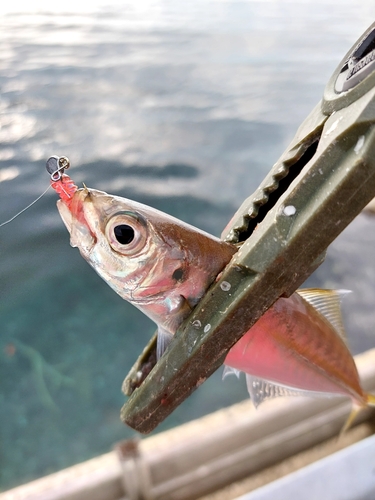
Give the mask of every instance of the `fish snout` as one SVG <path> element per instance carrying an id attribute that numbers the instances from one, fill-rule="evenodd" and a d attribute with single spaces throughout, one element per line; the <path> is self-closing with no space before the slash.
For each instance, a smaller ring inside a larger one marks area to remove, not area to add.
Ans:
<path id="1" fill-rule="evenodd" d="M 85 216 L 85 205 L 90 197 L 90 191 L 85 187 L 78 190 L 74 195 L 69 206 L 60 200 L 57 203 L 57 207 L 61 217 L 66 227 L 70 234 L 70 243 L 72 247 L 78 247 L 83 254 L 85 254 L 91 250 L 95 243 L 96 239 Z"/>

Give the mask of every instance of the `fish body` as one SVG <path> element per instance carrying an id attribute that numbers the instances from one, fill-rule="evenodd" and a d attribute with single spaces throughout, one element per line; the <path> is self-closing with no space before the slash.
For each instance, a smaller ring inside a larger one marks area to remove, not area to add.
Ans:
<path id="1" fill-rule="evenodd" d="M 58 203 L 58 209 L 71 235 L 71 245 L 77 247 L 84 258 L 119 295 L 139 308 L 158 325 L 158 356 L 162 354 L 169 340 L 235 253 L 237 248 L 159 211 L 135 202 L 84 187 L 74 192 L 68 202 L 62 198 Z M 353 358 L 344 340 L 339 308 L 340 294 L 332 291 L 302 290 L 287 298 L 280 298 L 230 350 L 225 358 L 226 372 L 245 372 L 250 395 L 255 405 L 270 397 L 297 394 L 344 395 L 350 397 L 356 406 L 361 407 L 374 402 L 374 398 L 363 391 Z"/>

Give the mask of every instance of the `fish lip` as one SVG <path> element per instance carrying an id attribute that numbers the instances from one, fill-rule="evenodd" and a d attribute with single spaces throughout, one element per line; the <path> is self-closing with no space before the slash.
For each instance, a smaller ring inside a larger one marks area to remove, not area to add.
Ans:
<path id="1" fill-rule="evenodd" d="M 58 200 L 57 203 L 57 208 L 61 217 L 61 218 L 67 229 L 70 234 L 72 232 L 71 231 L 73 219 L 72 215 L 68 207 L 62 200 Z"/>
<path id="2" fill-rule="evenodd" d="M 85 209 L 84 204 L 86 199 L 90 194 L 89 190 L 86 187 L 77 191 L 68 205 L 61 200 L 57 201 L 57 207 L 61 217 L 70 235 L 70 243 L 72 247 L 77 247 L 85 254 L 89 254 L 96 243 L 96 238 L 85 215 Z"/>

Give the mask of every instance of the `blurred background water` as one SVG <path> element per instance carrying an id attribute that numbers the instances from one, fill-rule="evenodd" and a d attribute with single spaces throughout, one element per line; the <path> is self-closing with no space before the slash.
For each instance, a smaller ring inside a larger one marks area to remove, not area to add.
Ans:
<path id="1" fill-rule="evenodd" d="M 53 154 L 68 156 L 72 163 L 71 175 L 76 182 L 147 203 L 217 235 L 246 196 L 254 190 L 291 140 L 297 127 L 321 97 L 325 83 L 347 50 L 375 18 L 374 1 L 335 0 L 314 1 L 304 0 L 191 0 L 187 2 L 172 0 L 66 1 L 59 5 L 44 1 L 26 3 L 16 0 L 0 8 L 0 222 L 5 221 L 37 197 L 49 185 L 44 162 Z M 55 207 L 56 194 L 50 191 L 39 202 L 12 223 L 0 229 L 0 486 L 2 490 L 110 450 L 113 442 L 135 435 L 119 421 L 119 411 L 125 399 L 120 390 L 122 379 L 153 332 L 153 323 L 109 289 L 69 244 L 69 238 Z M 352 350 L 356 353 L 375 346 L 375 265 L 373 257 L 375 220 L 361 214 L 330 248 L 326 261 L 308 281 L 308 285 L 351 289 L 355 292 L 345 300 L 344 313 Z M 218 371 L 159 427 L 159 431 L 247 398 L 243 381 L 224 380 Z"/>

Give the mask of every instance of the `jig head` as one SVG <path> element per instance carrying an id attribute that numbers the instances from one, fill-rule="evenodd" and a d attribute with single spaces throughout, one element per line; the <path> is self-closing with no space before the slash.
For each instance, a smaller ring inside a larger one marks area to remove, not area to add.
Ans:
<path id="1" fill-rule="evenodd" d="M 68 158 L 64 156 L 59 157 L 57 156 L 51 156 L 47 161 L 46 165 L 46 169 L 50 176 L 50 180 L 51 186 L 59 195 L 62 201 L 64 201 L 68 206 L 74 194 L 78 188 L 70 178 L 69 176 L 64 173 L 70 166 L 70 162 Z"/>

